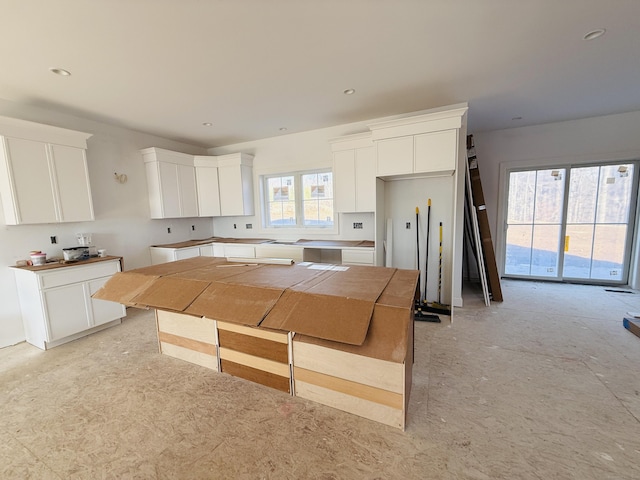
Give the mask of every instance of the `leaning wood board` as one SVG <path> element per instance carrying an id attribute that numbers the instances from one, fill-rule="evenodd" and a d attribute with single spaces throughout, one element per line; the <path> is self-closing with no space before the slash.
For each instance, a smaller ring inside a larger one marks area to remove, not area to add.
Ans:
<path id="1" fill-rule="evenodd" d="M 503 301 L 500 278 L 496 261 L 485 202 L 477 158 L 475 152 L 472 135 L 468 135 L 467 140 L 467 147 L 469 152 L 468 159 L 469 172 L 471 180 L 472 193 L 473 203 L 477 212 L 478 224 L 480 232 L 484 261 L 492 297 L 493 301 Z"/>
<path id="2" fill-rule="evenodd" d="M 216 321 L 219 346 L 220 367 L 222 372 L 289 393 L 291 393 L 290 338 L 290 333 Z"/>
<path id="3" fill-rule="evenodd" d="M 161 353 L 176 358 L 208 368 L 217 371 L 219 370 L 217 344 L 217 333 L 214 321 L 206 318 L 160 310 L 156 310 L 156 318 L 159 346 Z"/>

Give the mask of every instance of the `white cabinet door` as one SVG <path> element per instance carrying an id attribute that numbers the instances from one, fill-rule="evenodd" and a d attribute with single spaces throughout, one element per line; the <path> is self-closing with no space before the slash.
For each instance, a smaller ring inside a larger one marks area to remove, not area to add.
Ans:
<path id="1" fill-rule="evenodd" d="M 356 194 L 355 203 L 355 212 L 374 212 L 376 205 L 376 185 L 375 162 L 375 154 L 373 146 L 372 147 L 359 148 L 355 150 L 355 190 Z"/>
<path id="2" fill-rule="evenodd" d="M 199 248 L 199 255 L 201 256 L 205 256 L 210 257 L 214 256 L 214 249 L 212 244 L 208 244 L 210 245 L 200 245 Z"/>
<path id="3" fill-rule="evenodd" d="M 245 216 L 254 214 L 253 195 L 252 169 L 245 165 L 222 165 L 218 167 L 220 202 L 221 216 Z"/>
<path id="4" fill-rule="evenodd" d="M 458 137 L 456 129 L 427 133 L 415 136 L 415 173 L 421 173 L 453 172 L 456 168 Z"/>
<path id="5" fill-rule="evenodd" d="M 91 306 L 91 326 L 97 326 L 124 317 L 126 314 L 125 307 L 117 302 L 108 301 L 90 298 L 88 300 Z M 92 295 L 103 286 L 110 277 L 104 277 L 88 282 L 89 295 Z"/>
<path id="6" fill-rule="evenodd" d="M 413 167 L 414 141 L 413 136 L 406 136 L 395 138 L 385 139 L 377 141 L 377 176 L 381 177 L 394 175 L 413 174 Z"/>
<path id="7" fill-rule="evenodd" d="M 157 218 L 177 218 L 181 216 L 180 205 L 180 188 L 178 178 L 178 169 L 176 164 L 162 162 L 158 162 L 158 168 L 160 187 L 160 193 L 162 208 L 162 214 Z"/>
<path id="8" fill-rule="evenodd" d="M 48 326 L 49 336 L 48 341 L 52 342 L 65 337 L 69 336 L 87 329 L 91 326 L 89 322 L 89 315 L 87 309 L 85 290 L 84 283 L 78 283 L 50 289 L 42 291 Z"/>
<path id="9" fill-rule="evenodd" d="M 336 212 L 356 212 L 356 172 L 355 159 L 356 157 L 355 150 L 338 151 L 333 153 L 334 194 L 335 206 Z"/>
<path id="10" fill-rule="evenodd" d="M 90 221 L 94 220 L 94 216 L 85 151 L 79 148 L 57 145 L 51 145 L 51 151 L 57 186 L 59 202 L 59 222 L 71 222 Z"/>
<path id="11" fill-rule="evenodd" d="M 12 194 L 2 196 L 7 224 L 24 224 L 53 223 L 57 222 L 57 216 L 55 198 L 52 186 L 47 153 L 47 147 L 45 143 L 29 140 L 5 137 L 5 143 L 7 156 L 5 160 L 9 175 L 13 182 Z M 10 206 L 15 207 L 8 211 Z"/>
<path id="12" fill-rule="evenodd" d="M 185 217 L 198 217 L 198 203 L 196 187 L 195 168 L 192 166 L 182 165 L 178 165 L 179 190 L 181 211 L 180 212 L 180 216 Z"/>
<path id="13" fill-rule="evenodd" d="M 221 216 L 218 171 L 218 167 L 195 167 L 198 199 L 198 213 L 200 217 L 215 216 Z"/>

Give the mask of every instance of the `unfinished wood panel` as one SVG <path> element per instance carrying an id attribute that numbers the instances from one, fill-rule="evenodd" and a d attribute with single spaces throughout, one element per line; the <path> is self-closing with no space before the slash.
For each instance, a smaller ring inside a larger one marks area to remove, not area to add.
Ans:
<path id="1" fill-rule="evenodd" d="M 290 373 L 289 365 L 286 363 L 281 363 L 232 350 L 222 347 L 219 350 L 220 360 L 226 360 L 260 370 L 268 372 L 285 377 L 289 377 Z"/>
<path id="2" fill-rule="evenodd" d="M 401 363 L 395 363 L 331 349 L 316 345 L 298 342 L 293 338 L 293 362 L 294 366 L 367 385 L 402 394 L 405 389 L 404 381 L 405 365 Z"/>
<path id="3" fill-rule="evenodd" d="M 242 334 L 226 330 L 220 329 L 218 333 L 220 345 L 225 348 L 282 363 L 288 363 L 288 346 L 285 344 Z"/>
<path id="4" fill-rule="evenodd" d="M 165 355 L 172 357 L 205 367 L 218 372 L 218 361 L 217 356 L 211 355 L 196 351 L 176 345 L 170 343 L 166 343 L 161 341 L 160 346 L 161 352 Z"/>
<path id="5" fill-rule="evenodd" d="M 218 330 L 225 330 L 264 339 L 286 344 L 288 343 L 287 334 L 288 333 L 258 328 L 254 328 L 226 322 L 218 321 L 217 326 Z"/>
<path id="6" fill-rule="evenodd" d="M 210 319 L 177 313 L 157 310 L 158 330 L 171 334 L 215 345 L 215 326 L 214 321 Z"/>
<path id="7" fill-rule="evenodd" d="M 319 386 L 296 380 L 295 384 L 296 396 L 310 400 L 381 423 L 397 428 L 404 429 L 405 423 L 404 421 L 405 417 L 402 409 L 398 409 L 332 390 Z"/>
<path id="8" fill-rule="evenodd" d="M 404 405 L 403 395 L 351 381 L 296 367 L 294 369 L 294 378 L 296 382 L 300 381 L 306 383 L 315 385 L 373 402 L 397 409 L 402 409 Z"/>
<path id="9" fill-rule="evenodd" d="M 175 335 L 160 331 L 158 335 L 160 342 L 166 343 L 182 347 L 187 349 L 214 356 L 217 356 L 217 350 L 215 345 L 188 338 Z"/>
<path id="10" fill-rule="evenodd" d="M 285 392 L 290 393 L 290 379 L 287 377 L 279 375 L 259 369 L 254 368 L 241 364 L 226 360 L 221 360 L 221 371 L 228 374 L 270 387 Z"/>

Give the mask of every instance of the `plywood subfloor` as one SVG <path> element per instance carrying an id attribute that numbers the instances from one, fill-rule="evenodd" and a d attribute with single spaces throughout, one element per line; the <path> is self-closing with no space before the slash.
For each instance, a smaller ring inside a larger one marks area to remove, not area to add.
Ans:
<path id="1" fill-rule="evenodd" d="M 131 309 L 122 325 L 44 352 L 24 343 L 0 351 L 0 479 L 84 479 L 107 478 L 176 479 L 184 478 L 257 479 L 621 479 L 640 479 L 640 340 L 621 326 L 626 311 L 640 311 L 640 295 L 605 292 L 603 288 L 507 281 L 503 283 L 504 303 L 483 307 L 481 293 L 465 288 L 465 308 L 457 310 L 454 325 L 416 323 L 416 359 L 406 432 L 157 353 L 153 312 Z"/>

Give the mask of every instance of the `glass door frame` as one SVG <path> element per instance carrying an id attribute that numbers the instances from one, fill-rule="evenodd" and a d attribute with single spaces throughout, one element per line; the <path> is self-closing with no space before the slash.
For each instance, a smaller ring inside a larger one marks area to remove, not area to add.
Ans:
<path id="1" fill-rule="evenodd" d="M 525 165 L 521 162 L 504 163 L 500 165 L 500 188 L 498 196 L 498 211 L 496 243 L 496 257 L 500 275 L 505 278 L 552 282 L 619 286 L 628 284 L 630 276 L 634 267 L 631 263 L 634 250 L 639 247 L 638 243 L 640 239 L 636 237 L 636 218 L 640 218 L 640 209 L 638 193 L 640 178 L 640 159 L 618 159 L 614 160 L 600 160 L 564 162 L 543 161 Z M 630 208 L 623 263 L 624 273 L 621 280 L 617 281 L 598 279 L 586 279 L 564 278 L 563 274 L 565 250 L 564 243 L 566 237 L 568 202 L 570 191 L 571 169 L 575 168 L 614 165 L 619 164 L 634 164 L 630 204 Z M 550 169 L 565 169 L 566 174 L 562 212 L 558 249 L 558 271 L 556 277 L 505 274 L 505 266 L 509 189 L 510 172 L 518 172 L 544 170 Z"/>

